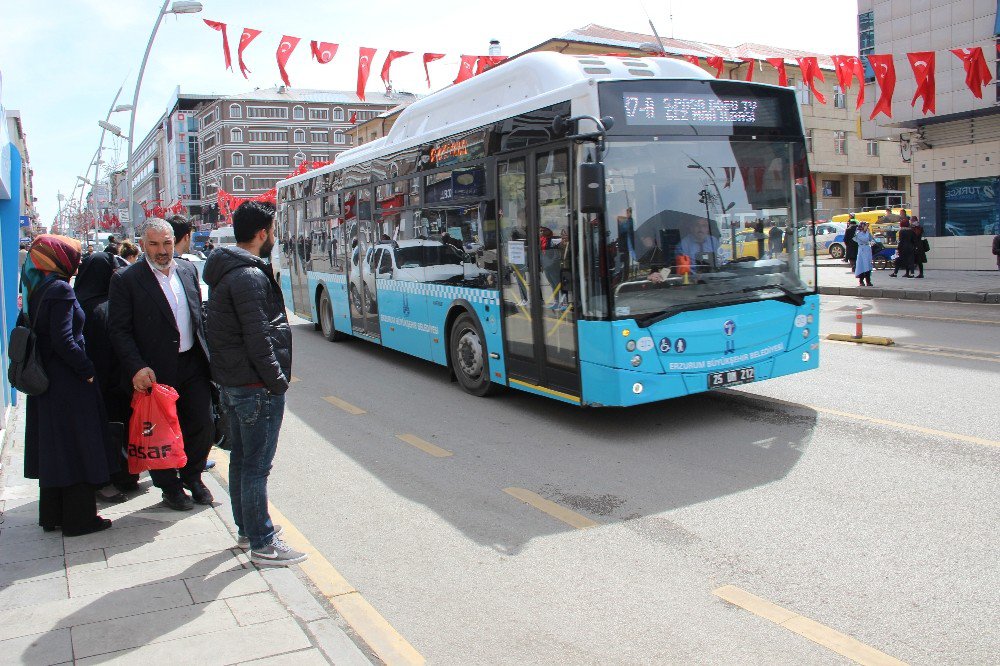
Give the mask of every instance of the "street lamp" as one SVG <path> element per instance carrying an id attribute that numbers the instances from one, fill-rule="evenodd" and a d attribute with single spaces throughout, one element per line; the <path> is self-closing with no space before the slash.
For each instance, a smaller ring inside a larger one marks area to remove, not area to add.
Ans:
<path id="1" fill-rule="evenodd" d="M 189 0 L 176 0 L 168 11 L 169 0 L 164 0 L 155 22 L 147 44 L 136 81 L 131 109 L 128 135 L 127 139 L 128 149 L 126 172 L 128 199 L 128 216 L 127 231 L 129 239 L 134 236 L 134 220 L 132 215 L 134 202 L 133 167 L 132 159 L 133 155 L 134 129 L 139 95 L 144 72 L 152 45 L 163 17 L 166 13 L 179 14 L 189 14 L 201 12 L 203 7 L 200 2 Z"/>
<path id="2" fill-rule="evenodd" d="M 124 134 L 122 129 L 116 125 L 106 121 L 98 121 L 98 125 L 104 130 L 111 133 L 119 138 L 128 139 Z"/>
<path id="3" fill-rule="evenodd" d="M 132 105 L 125 104 L 115 106 L 112 110 L 112 113 L 116 113 L 121 112 L 130 111 L 133 109 Z"/>

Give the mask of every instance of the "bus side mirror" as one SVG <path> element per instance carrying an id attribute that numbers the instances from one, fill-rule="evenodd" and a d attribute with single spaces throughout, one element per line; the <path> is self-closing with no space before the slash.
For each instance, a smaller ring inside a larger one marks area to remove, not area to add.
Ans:
<path id="1" fill-rule="evenodd" d="M 588 162 L 579 165 L 579 186 L 580 212 L 587 214 L 603 213 L 605 208 L 605 171 L 604 164 L 600 162 L 595 163 Z"/>

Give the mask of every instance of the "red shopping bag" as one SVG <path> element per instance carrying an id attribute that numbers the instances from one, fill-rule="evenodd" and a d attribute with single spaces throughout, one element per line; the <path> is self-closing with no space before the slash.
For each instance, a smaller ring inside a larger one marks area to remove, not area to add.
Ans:
<path id="1" fill-rule="evenodd" d="M 151 391 L 135 391 L 132 401 L 132 415 L 130 423 L 127 449 L 129 473 L 134 474 L 153 469 L 169 469 L 185 467 L 187 460 L 176 410 L 178 395 L 175 389 L 167 385 L 154 383 Z"/>

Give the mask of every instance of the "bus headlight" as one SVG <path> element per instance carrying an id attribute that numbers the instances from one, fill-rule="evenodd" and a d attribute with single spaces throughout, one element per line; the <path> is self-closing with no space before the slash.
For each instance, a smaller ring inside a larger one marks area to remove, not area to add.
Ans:
<path id="1" fill-rule="evenodd" d="M 636 347 L 636 342 L 633 340 L 628 340 L 626 344 L 626 351 L 631 352 L 635 351 Z"/>
<path id="2" fill-rule="evenodd" d="M 809 353 L 810 352 L 803 352 L 801 357 L 803 362 L 807 362 L 809 361 L 811 357 Z"/>
<path id="3" fill-rule="evenodd" d="M 631 358 L 631 363 L 633 367 L 637 367 L 640 365 L 642 361 L 642 357 L 640 355 L 636 355 Z"/>

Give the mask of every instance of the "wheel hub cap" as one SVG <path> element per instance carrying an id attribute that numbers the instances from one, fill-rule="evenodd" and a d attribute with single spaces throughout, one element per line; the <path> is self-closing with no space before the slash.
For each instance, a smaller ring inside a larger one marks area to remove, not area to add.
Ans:
<path id="1" fill-rule="evenodd" d="M 484 367 L 482 346 L 478 336 L 475 332 L 469 331 L 465 331 L 459 339 L 458 348 L 458 356 L 459 364 L 464 374 L 471 378 L 477 378 L 481 373 Z"/>

